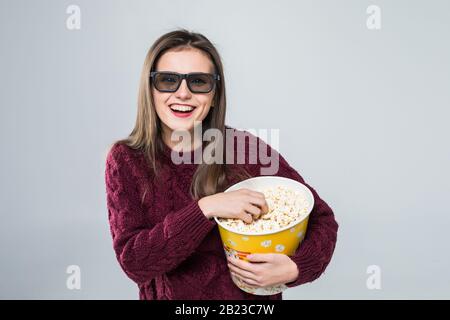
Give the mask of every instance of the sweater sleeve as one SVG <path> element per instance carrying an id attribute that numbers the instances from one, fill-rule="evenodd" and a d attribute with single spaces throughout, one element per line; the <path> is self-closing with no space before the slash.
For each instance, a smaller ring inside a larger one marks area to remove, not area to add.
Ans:
<path id="1" fill-rule="evenodd" d="M 286 287 L 294 287 L 306 283 L 314 281 L 323 273 L 330 262 L 336 245 L 338 226 L 332 210 L 325 201 L 321 199 L 317 192 L 309 185 L 304 180 L 296 170 L 292 168 L 284 158 L 278 152 L 263 141 L 258 138 L 258 149 L 262 148 L 269 154 L 271 159 L 278 159 L 278 171 L 275 175 L 293 179 L 303 184 L 309 188 L 313 195 L 315 204 L 310 215 L 306 234 L 304 239 L 297 249 L 294 255 L 289 257 L 296 263 L 299 273 L 298 278 L 292 282 L 286 283 Z M 253 173 L 256 175 L 264 175 L 262 168 L 270 166 L 262 164 L 258 160 L 258 165 L 255 169 L 261 171 Z"/>
<path id="2" fill-rule="evenodd" d="M 291 258 L 297 265 L 299 271 L 299 275 L 297 279 L 285 285 L 288 287 L 294 287 L 305 283 L 314 281 L 323 273 L 330 262 L 336 245 L 337 237 L 338 225 L 334 217 L 333 211 L 311 186 L 307 184 L 297 171 L 291 167 L 283 157 L 279 154 L 279 170 L 278 175 L 296 180 L 302 183 L 308 187 L 314 196 L 314 206 L 310 215 L 306 234 L 304 239 L 297 249 L 295 253 Z"/>
<path id="3" fill-rule="evenodd" d="M 160 223 L 150 225 L 141 205 L 136 184 L 138 179 L 133 174 L 132 159 L 122 150 L 116 153 L 113 149 L 108 155 L 106 162 L 105 179 L 106 184 L 108 215 L 115 253 L 122 268 L 129 278 L 139 284 L 147 282 L 156 277 L 172 270 L 191 255 L 216 224 L 205 216 L 200 209 L 196 200 L 192 200 L 182 209 L 168 213 Z"/>

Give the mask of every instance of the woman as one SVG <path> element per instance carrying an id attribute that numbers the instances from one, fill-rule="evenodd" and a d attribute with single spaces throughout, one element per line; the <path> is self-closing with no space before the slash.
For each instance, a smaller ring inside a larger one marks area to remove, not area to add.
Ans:
<path id="1" fill-rule="evenodd" d="M 162 35 L 148 51 L 142 70 L 138 100 L 138 112 L 135 126 L 129 137 L 114 144 L 107 156 L 105 175 L 110 228 L 117 258 L 126 275 L 138 284 L 141 299 L 282 299 L 282 294 L 258 296 L 241 291 L 232 281 L 230 271 L 250 286 L 264 286 L 282 284 L 292 287 L 315 280 L 323 273 L 331 258 L 335 245 L 338 226 L 331 209 L 286 161 L 282 156 L 254 136 L 225 126 L 226 95 L 223 69 L 219 54 L 209 40 L 201 34 L 179 30 Z M 250 163 L 250 156 L 255 140 L 259 146 L 268 147 L 270 155 L 277 155 L 279 160 L 277 175 L 294 179 L 307 185 L 313 193 L 315 200 L 306 237 L 292 257 L 282 254 L 254 254 L 248 262 L 226 257 L 214 217 L 242 219 L 248 223 L 268 209 L 262 193 L 246 190 L 223 193 L 227 187 L 246 178 L 259 175 L 264 166 L 261 161 Z M 245 137 L 245 164 L 229 163 L 227 156 L 242 156 L 235 144 L 230 147 L 229 129 L 233 140 Z M 221 133 L 222 139 L 204 139 L 194 133 L 200 128 Z M 197 161 L 199 152 L 213 146 L 215 161 Z M 190 133 L 180 142 L 173 138 L 177 132 Z M 173 160 L 181 153 L 191 161 L 177 162 Z"/>

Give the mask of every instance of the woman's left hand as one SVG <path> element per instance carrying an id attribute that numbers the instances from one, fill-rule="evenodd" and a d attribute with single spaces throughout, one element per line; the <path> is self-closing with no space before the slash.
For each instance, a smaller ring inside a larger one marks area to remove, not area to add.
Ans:
<path id="1" fill-rule="evenodd" d="M 297 279 L 299 271 L 295 262 L 288 256 L 284 254 L 269 253 L 265 254 L 252 254 L 246 257 L 250 262 L 227 256 L 228 265 L 232 273 L 239 278 L 245 283 L 250 286 L 263 287 L 288 283 Z"/>

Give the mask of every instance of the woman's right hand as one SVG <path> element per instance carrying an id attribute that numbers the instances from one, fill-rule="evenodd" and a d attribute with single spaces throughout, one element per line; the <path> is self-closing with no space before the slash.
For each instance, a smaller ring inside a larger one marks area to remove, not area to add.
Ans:
<path id="1" fill-rule="evenodd" d="M 246 189 L 241 189 L 228 192 L 223 192 L 201 198 L 198 202 L 199 207 L 208 219 L 215 217 L 240 219 L 247 223 L 251 223 L 255 219 L 257 219 L 260 215 L 268 212 L 268 206 L 263 193 Z"/>

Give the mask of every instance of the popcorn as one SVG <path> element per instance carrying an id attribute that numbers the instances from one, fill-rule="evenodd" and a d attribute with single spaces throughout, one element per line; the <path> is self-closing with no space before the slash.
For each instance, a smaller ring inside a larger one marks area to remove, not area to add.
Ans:
<path id="1" fill-rule="evenodd" d="M 269 208 L 268 213 L 261 215 L 258 219 L 254 219 L 252 223 L 248 224 L 240 219 L 222 218 L 217 219 L 226 227 L 236 232 L 251 233 L 257 233 L 274 232 L 283 228 L 298 220 L 303 216 L 308 215 L 309 202 L 303 193 L 299 191 L 283 186 L 278 186 L 276 187 L 268 188 L 262 191 L 265 196 Z"/>

